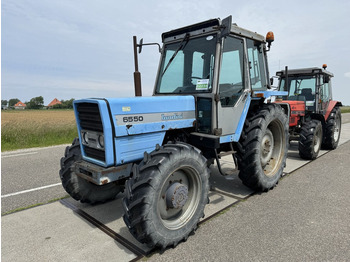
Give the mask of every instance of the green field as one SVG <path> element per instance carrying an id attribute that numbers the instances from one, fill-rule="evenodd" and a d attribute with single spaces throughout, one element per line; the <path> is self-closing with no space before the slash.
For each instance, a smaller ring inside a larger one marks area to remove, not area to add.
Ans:
<path id="1" fill-rule="evenodd" d="M 345 106 L 341 107 L 341 112 L 344 113 L 350 113 L 350 106 Z"/>
<path id="2" fill-rule="evenodd" d="M 36 147 L 40 147 L 70 143 L 77 135 L 75 120 L 73 110 L 7 110 L 1 112 L 1 151 L 4 151 Z"/>

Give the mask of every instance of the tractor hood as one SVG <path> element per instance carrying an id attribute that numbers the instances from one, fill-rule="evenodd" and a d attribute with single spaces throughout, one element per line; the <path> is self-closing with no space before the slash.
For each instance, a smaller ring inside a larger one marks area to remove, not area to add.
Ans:
<path id="1" fill-rule="evenodd" d="M 162 144 L 166 130 L 194 127 L 196 118 L 195 113 L 195 100 L 193 96 L 157 96 L 152 97 L 113 98 L 107 99 L 84 99 L 74 101 L 74 109 L 83 157 L 84 159 L 100 165 L 107 166 L 129 162 L 141 157 L 143 152 L 153 150 L 156 144 Z"/>

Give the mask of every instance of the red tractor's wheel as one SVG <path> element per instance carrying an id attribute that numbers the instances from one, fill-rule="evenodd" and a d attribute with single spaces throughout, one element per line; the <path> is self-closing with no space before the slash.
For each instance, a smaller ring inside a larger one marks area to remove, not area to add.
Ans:
<path id="1" fill-rule="evenodd" d="M 320 121 L 316 120 L 310 120 L 312 121 L 305 122 L 301 128 L 299 144 L 299 153 L 300 157 L 304 159 L 311 160 L 316 159 L 319 153 L 321 147 L 322 139 L 322 125 Z"/>
<path id="2" fill-rule="evenodd" d="M 338 145 L 340 137 L 341 131 L 341 113 L 339 107 L 334 107 L 329 116 L 325 124 L 324 129 L 324 136 L 322 146 L 322 148 L 331 150 L 335 149 Z"/>

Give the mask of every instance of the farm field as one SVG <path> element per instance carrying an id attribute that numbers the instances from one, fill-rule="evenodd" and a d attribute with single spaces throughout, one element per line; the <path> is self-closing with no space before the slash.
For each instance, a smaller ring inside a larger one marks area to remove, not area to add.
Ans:
<path id="1" fill-rule="evenodd" d="M 1 112 L 1 151 L 4 151 L 36 147 L 40 147 L 70 143 L 77 135 L 74 113 L 74 110 L 7 110 Z"/>
<path id="2" fill-rule="evenodd" d="M 341 107 L 341 112 L 344 113 L 350 113 L 350 106 L 345 106 Z"/>

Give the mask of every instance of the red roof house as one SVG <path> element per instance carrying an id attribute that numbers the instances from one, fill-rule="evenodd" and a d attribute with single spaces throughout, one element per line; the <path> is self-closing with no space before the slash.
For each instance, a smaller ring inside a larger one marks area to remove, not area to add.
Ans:
<path id="1" fill-rule="evenodd" d="M 47 107 L 53 107 L 53 106 L 58 104 L 62 104 L 61 101 L 60 101 L 56 98 L 52 100 L 53 101 L 49 103 Z"/>
<path id="2" fill-rule="evenodd" d="M 14 108 L 17 109 L 25 109 L 26 108 L 26 104 L 25 104 L 20 101 L 14 105 Z"/>

